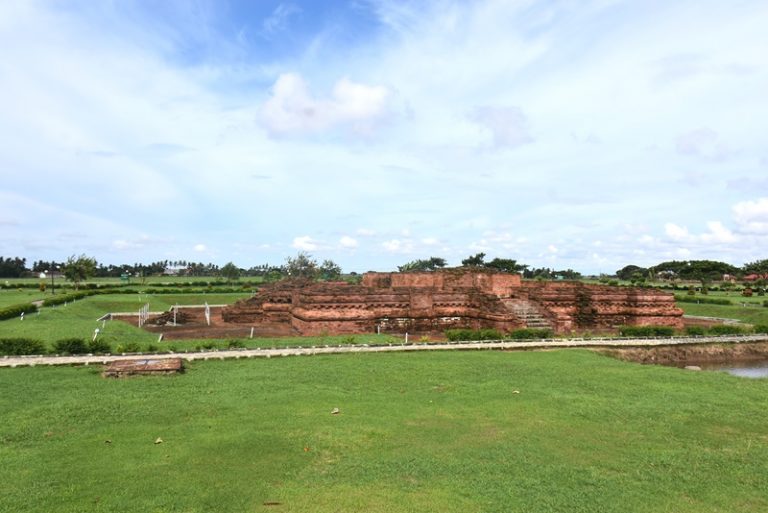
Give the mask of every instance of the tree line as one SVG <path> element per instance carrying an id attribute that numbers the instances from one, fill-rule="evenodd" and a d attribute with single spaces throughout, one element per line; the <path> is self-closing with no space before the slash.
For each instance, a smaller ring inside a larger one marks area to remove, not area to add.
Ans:
<path id="1" fill-rule="evenodd" d="M 668 261 L 649 267 L 643 267 L 636 265 L 628 265 L 616 271 L 616 277 L 622 280 L 640 283 L 647 281 L 661 280 L 666 281 L 699 281 L 705 284 L 716 281 L 723 281 L 741 279 L 748 277 L 755 277 L 762 280 L 768 279 L 768 258 L 747 263 L 740 267 L 724 262 L 709 260 L 702 260 Z"/>

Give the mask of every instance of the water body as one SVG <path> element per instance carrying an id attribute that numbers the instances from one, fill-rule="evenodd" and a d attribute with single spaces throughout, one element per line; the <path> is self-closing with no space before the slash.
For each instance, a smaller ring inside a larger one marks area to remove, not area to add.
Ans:
<path id="1" fill-rule="evenodd" d="M 727 363 L 709 362 L 708 363 L 698 364 L 703 370 L 727 372 L 732 375 L 747 378 L 768 378 L 768 360 L 758 360 L 754 361 L 730 362 Z"/>

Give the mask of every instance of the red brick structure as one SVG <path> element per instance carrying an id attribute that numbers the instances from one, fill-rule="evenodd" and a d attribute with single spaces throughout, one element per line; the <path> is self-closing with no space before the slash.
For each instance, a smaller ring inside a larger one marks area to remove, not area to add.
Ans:
<path id="1" fill-rule="evenodd" d="M 223 321 L 250 325 L 291 327 L 294 333 L 305 335 L 355 333 L 394 332 L 425 333 L 460 327 L 495 328 L 504 331 L 526 327 L 549 328 L 558 333 L 586 330 L 606 330 L 625 325 L 649 325 L 682 326 L 682 310 L 676 307 L 673 295 L 654 289 L 590 285 L 577 282 L 522 282 L 520 275 L 481 270 L 456 269 L 436 272 L 408 273 L 365 273 L 360 285 L 337 282 L 286 281 L 266 286 L 255 295 L 224 309 L 222 315 Z"/>

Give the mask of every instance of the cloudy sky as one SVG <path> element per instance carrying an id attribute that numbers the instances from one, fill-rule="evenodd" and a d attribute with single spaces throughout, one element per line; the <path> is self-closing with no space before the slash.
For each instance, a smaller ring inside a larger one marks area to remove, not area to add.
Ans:
<path id="1" fill-rule="evenodd" d="M 277 265 L 303 249 L 319 259 L 332 258 L 348 271 L 387 270 L 412 259 L 442 256 L 452 265 L 476 251 L 540 266 L 610 273 L 627 264 L 653 264 L 664 260 L 710 258 L 738 264 L 768 256 L 768 2 L 756 1 L 648 0 L 401 2 L 357 0 L 325 2 L 233 1 L 7 1 L 0 3 L 0 255 L 59 260 L 81 252 L 108 263 L 181 259 L 248 266 L 269 262 Z"/>

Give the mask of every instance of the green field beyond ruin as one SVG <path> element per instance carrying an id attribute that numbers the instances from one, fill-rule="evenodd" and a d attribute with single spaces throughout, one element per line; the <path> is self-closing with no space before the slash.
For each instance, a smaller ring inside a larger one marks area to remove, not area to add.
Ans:
<path id="1" fill-rule="evenodd" d="M 0 511 L 114 512 L 370 511 L 605 512 L 762 512 L 768 510 L 768 397 L 765 380 L 745 380 L 718 373 L 696 373 L 675 369 L 625 363 L 585 351 L 369 355 L 194 363 L 183 376 L 111 380 L 101 378 L 97 367 L 3 369 L 0 374 L 2 421 L 0 425 L 0 478 L 4 484 Z"/>

